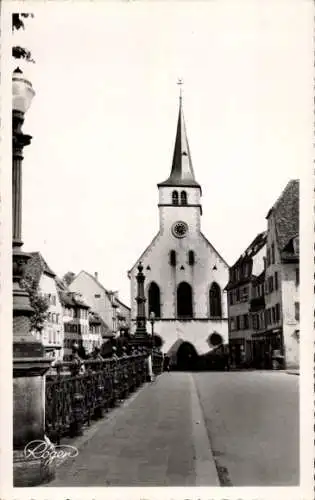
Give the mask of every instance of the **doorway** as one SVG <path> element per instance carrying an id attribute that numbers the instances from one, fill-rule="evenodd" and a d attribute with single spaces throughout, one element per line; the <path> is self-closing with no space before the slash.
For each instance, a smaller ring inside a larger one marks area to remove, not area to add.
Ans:
<path id="1" fill-rule="evenodd" d="M 177 361 L 176 366 L 177 370 L 184 371 L 192 371 L 198 369 L 199 361 L 199 357 L 194 346 L 188 342 L 183 342 L 180 346 L 177 352 Z"/>

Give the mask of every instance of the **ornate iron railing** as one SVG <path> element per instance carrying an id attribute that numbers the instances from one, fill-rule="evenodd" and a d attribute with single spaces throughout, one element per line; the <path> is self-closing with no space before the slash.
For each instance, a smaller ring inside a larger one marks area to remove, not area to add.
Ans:
<path id="1" fill-rule="evenodd" d="M 46 391 L 45 432 L 52 441 L 58 444 L 63 436 L 76 436 L 82 434 L 84 425 L 89 425 L 92 419 L 101 418 L 108 410 L 116 405 L 147 380 L 148 373 L 147 354 L 142 353 L 117 358 L 90 360 L 82 362 L 78 359 L 70 362 L 64 362 L 56 365 L 53 370 L 46 377 Z M 163 356 L 159 353 L 153 353 L 153 370 L 156 375 L 162 372 Z"/>

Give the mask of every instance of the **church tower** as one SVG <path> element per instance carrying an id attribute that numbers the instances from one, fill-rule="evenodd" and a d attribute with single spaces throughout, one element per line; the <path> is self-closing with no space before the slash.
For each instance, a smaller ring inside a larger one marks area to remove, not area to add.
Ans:
<path id="1" fill-rule="evenodd" d="M 191 157 L 187 136 L 184 118 L 182 102 L 182 97 L 180 97 L 179 111 L 176 136 L 171 173 L 167 180 L 158 184 L 159 194 L 160 231 L 169 231 L 171 227 L 176 234 L 183 233 L 189 224 L 190 231 L 195 232 L 200 231 L 200 218 L 202 211 L 200 202 L 201 194 L 201 186 L 196 182 Z M 185 223 L 179 225 L 179 219 L 185 218 Z"/>
<path id="2" fill-rule="evenodd" d="M 179 109 L 175 143 L 171 171 L 167 180 L 158 184 L 159 198 L 159 231 L 128 273 L 131 283 L 131 315 L 134 333 L 137 310 L 136 297 L 137 292 L 136 279 L 138 263 L 142 261 L 145 277 L 146 315 L 148 320 L 151 312 L 154 312 L 156 320 L 154 326 L 155 333 L 161 337 L 163 344 L 162 350 L 169 355 L 174 364 L 180 364 L 181 357 L 186 356 L 193 358 L 208 352 L 214 347 L 213 339 L 220 339 L 224 345 L 228 341 L 227 306 L 224 289 L 228 281 L 228 265 L 211 244 L 201 231 L 200 221 L 202 213 L 201 198 L 202 192 L 200 184 L 196 180 L 186 130 L 183 109 L 182 96 L 180 96 Z"/>

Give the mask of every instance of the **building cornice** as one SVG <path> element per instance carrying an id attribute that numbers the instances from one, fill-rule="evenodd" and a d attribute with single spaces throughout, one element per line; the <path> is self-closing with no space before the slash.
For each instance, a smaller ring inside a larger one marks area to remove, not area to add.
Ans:
<path id="1" fill-rule="evenodd" d="M 255 338 L 266 336 L 270 336 L 277 335 L 282 333 L 282 326 L 278 326 L 280 327 L 275 327 L 271 329 L 258 332 L 259 333 L 254 333 L 253 332 L 252 337 Z"/>
<path id="2" fill-rule="evenodd" d="M 168 321 L 173 322 L 187 322 L 194 321 L 207 322 L 211 322 L 228 321 L 228 317 L 224 317 L 220 318 L 219 317 L 207 318 L 200 317 L 186 318 L 180 317 L 172 318 L 168 317 L 170 318 L 157 318 L 155 319 L 155 323 Z M 131 322 L 132 321 L 135 322 L 137 318 L 132 318 Z M 149 321 L 149 319 L 146 320 Z"/>
<path id="3" fill-rule="evenodd" d="M 201 204 L 194 204 L 178 205 L 163 203 L 159 204 L 158 203 L 158 207 L 166 207 L 183 208 L 192 208 L 190 207 L 198 208 L 200 209 L 200 213 L 202 216 L 202 208 Z"/>
<path id="4" fill-rule="evenodd" d="M 253 281 L 253 277 L 251 276 L 247 278 L 245 278 L 236 282 L 230 282 L 226 285 L 225 290 L 229 291 L 230 290 L 237 288 L 240 286 L 251 283 Z"/>

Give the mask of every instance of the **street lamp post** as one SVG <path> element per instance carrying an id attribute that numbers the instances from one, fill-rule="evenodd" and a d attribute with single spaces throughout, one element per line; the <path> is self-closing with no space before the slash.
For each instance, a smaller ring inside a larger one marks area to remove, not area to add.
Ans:
<path id="1" fill-rule="evenodd" d="M 46 359 L 43 345 L 31 332 L 30 318 L 33 313 L 28 292 L 21 288 L 20 284 L 29 255 L 22 251 L 22 164 L 24 147 L 31 143 L 31 136 L 25 135 L 22 131 L 25 115 L 30 106 L 35 93 L 30 82 L 24 78 L 22 71 L 18 68 L 13 72 L 12 85 L 12 214 L 13 254 L 13 476 L 14 486 L 34 486 L 45 482 L 53 477 L 54 473 L 53 466 L 48 464 L 43 458 L 30 458 L 25 451 L 25 447 L 31 442 L 35 440 L 43 441 L 45 437 L 45 382 L 44 375 L 50 367 L 52 360 Z"/>
<path id="2" fill-rule="evenodd" d="M 154 376 L 153 362 L 153 358 L 154 340 L 154 331 L 155 313 L 152 311 L 151 311 L 149 316 L 151 325 L 151 355 L 150 353 L 151 372 L 150 377 L 151 375 L 151 380 L 153 380 Z"/>
<path id="3" fill-rule="evenodd" d="M 152 310 L 150 314 L 151 331 L 151 340 L 152 350 L 154 346 L 154 328 L 155 318 L 155 314 Z"/>

